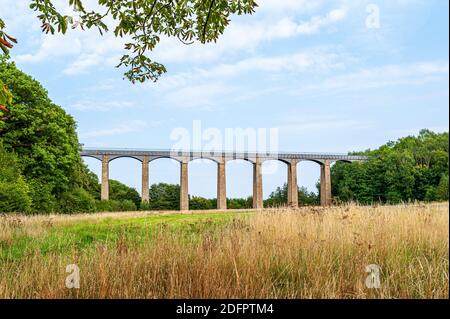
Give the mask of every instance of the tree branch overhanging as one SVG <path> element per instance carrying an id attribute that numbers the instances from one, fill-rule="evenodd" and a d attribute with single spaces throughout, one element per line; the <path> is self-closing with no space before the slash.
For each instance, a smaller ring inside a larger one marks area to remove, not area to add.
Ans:
<path id="1" fill-rule="evenodd" d="M 79 25 L 82 30 L 96 28 L 102 36 L 112 26 L 116 37 L 131 36 L 131 42 L 125 44 L 126 53 L 122 56 L 117 66 L 127 68 L 123 76 L 134 83 L 148 80 L 155 81 L 167 70 L 163 65 L 152 60 L 148 55 L 158 44 L 162 36 L 174 37 L 184 44 L 189 45 L 197 41 L 201 43 L 216 41 L 228 25 L 230 15 L 252 14 L 257 6 L 255 0 L 210 0 L 209 6 L 205 0 L 155 0 L 151 2 L 147 0 L 97 0 L 98 4 L 106 10 L 101 13 L 95 11 L 87 12 L 83 5 L 84 0 L 68 0 L 68 3 L 77 14 L 71 15 L 63 15 L 54 5 L 54 0 L 28 0 L 32 10 L 38 13 L 38 18 L 42 24 L 42 31 L 46 33 L 65 33 L 69 28 L 76 29 Z M 0 46 L 5 56 L 16 40 L 4 32 L 6 27 L 0 18 Z M 115 25 L 108 26 L 103 20 L 109 16 Z"/>

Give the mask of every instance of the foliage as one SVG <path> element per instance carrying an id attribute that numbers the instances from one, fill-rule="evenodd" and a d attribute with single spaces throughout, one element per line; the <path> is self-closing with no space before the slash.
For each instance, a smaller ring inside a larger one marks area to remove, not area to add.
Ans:
<path id="1" fill-rule="evenodd" d="M 9 49 L 13 48 L 13 43 L 17 43 L 17 40 L 9 35 L 4 31 L 5 25 L 4 21 L 0 18 L 0 49 L 6 57 L 9 53 Z M 1 95 L 1 91 L 0 94 L 0 104 L 2 104 Z"/>
<path id="2" fill-rule="evenodd" d="M 38 179 L 42 184 L 51 185 L 53 194 L 57 195 L 69 190 L 72 185 L 80 184 L 80 172 L 83 168 L 79 153 L 79 146 L 76 131 L 76 122 L 60 107 L 51 102 L 45 89 L 36 81 L 16 68 L 14 63 L 2 62 L 0 66 L 0 79 L 6 84 L 13 95 L 13 102 L 10 108 L 9 118 L 4 127 L 0 132 L 0 137 L 5 148 L 16 152 L 23 166 L 23 172 L 27 179 Z"/>
<path id="3" fill-rule="evenodd" d="M 86 165 L 84 165 L 83 170 L 81 182 L 81 187 L 88 191 L 88 193 L 95 199 L 100 201 L 101 186 L 99 182 L 99 180 L 96 174 L 88 169 Z"/>
<path id="4" fill-rule="evenodd" d="M 15 154 L 6 152 L 3 147 L 0 140 L 0 212 L 29 212 L 31 205 L 31 199 L 29 195 L 29 188 L 21 174 L 19 162 Z"/>
<path id="5" fill-rule="evenodd" d="M 131 211 L 135 211 L 138 209 L 137 208 L 134 202 L 130 200 L 111 200 L 103 201 L 97 200 L 95 203 L 95 211 L 100 212 L 112 212 Z"/>
<path id="6" fill-rule="evenodd" d="M 76 133 L 76 122 L 61 107 L 51 102 L 45 89 L 34 79 L 17 69 L 14 63 L 0 59 L 0 79 L 12 94 L 13 98 L 9 108 L 7 121 L 3 122 L 0 128 L 0 140 L 6 152 L 16 154 L 20 168 L 20 173 L 26 183 L 31 201 L 31 212 L 54 212 L 59 211 L 61 207 L 60 202 L 72 203 L 71 210 L 81 210 L 89 206 L 83 206 L 78 209 L 73 208 L 73 204 L 78 202 L 73 198 L 74 194 L 82 195 L 78 189 L 92 185 L 92 180 L 79 155 L 79 145 Z"/>
<path id="7" fill-rule="evenodd" d="M 4 128 L 3 127 L 3 123 L 6 119 L 6 116 L 8 112 L 9 114 L 9 110 L 8 108 L 12 102 L 12 95 L 5 84 L 0 80 L 0 129 Z"/>
<path id="8" fill-rule="evenodd" d="M 83 188 L 78 187 L 61 195 L 60 202 L 60 213 L 82 213 L 95 212 L 96 210 L 95 201 L 93 197 Z"/>
<path id="9" fill-rule="evenodd" d="M 283 206 L 287 205 L 288 200 L 287 196 L 288 192 L 288 186 L 286 182 L 282 187 L 277 187 L 275 191 L 271 193 L 268 199 L 264 200 L 264 207 L 276 207 Z M 313 192 L 309 192 L 305 187 L 299 187 L 298 190 L 298 197 L 299 205 L 307 206 L 319 204 L 319 196 Z"/>
<path id="10" fill-rule="evenodd" d="M 201 210 L 216 209 L 217 207 L 217 201 L 214 197 L 214 199 L 209 199 L 198 196 L 192 196 L 189 200 L 189 209 L 194 210 Z"/>
<path id="11" fill-rule="evenodd" d="M 448 196 L 448 166 L 449 162 L 448 157 L 448 133 L 437 134 L 427 130 L 422 130 L 417 137 L 413 136 L 402 138 L 395 142 L 390 142 L 373 151 L 369 150 L 360 154 L 367 154 L 370 158 L 367 162 L 347 164 L 338 162 L 332 168 L 332 191 L 336 200 L 346 202 L 352 200 L 367 204 L 378 202 L 397 203 L 417 200 L 424 201 L 445 200 Z"/>
<path id="12" fill-rule="evenodd" d="M 449 176 L 447 175 L 443 175 L 441 178 L 440 182 L 437 187 L 436 192 L 436 200 L 447 201 L 449 200 Z"/>
<path id="13" fill-rule="evenodd" d="M 9 107 L 11 104 L 13 100 L 12 94 L 0 78 L 0 130 L 2 130 L 4 126 L 4 122 L 7 118 L 7 113 L 9 113 Z M 0 63 L 4 63 L 8 57 L 7 55 L 3 57 L 1 55 L 0 58 Z M 2 21 L 0 19 L 0 26 Z M 1 38 L 1 32 L 0 34 L 0 40 Z M 0 46 L 1 48 L 1 44 L 0 42 Z"/>
<path id="14" fill-rule="evenodd" d="M 30 195 L 32 199 L 32 209 L 33 213 L 57 213 L 60 207 L 58 200 L 52 192 L 52 185 L 43 183 L 41 181 L 33 179 L 27 179 L 27 181 L 30 186 Z"/>
<path id="15" fill-rule="evenodd" d="M 185 0 L 181 1 L 163 0 L 97 0 L 99 10 L 90 10 L 85 7 L 87 1 L 77 0 L 67 0 L 73 11 L 73 15 L 65 15 L 53 5 L 55 1 L 49 0 L 30 0 L 30 8 L 38 13 L 38 18 L 42 24 L 42 32 L 54 34 L 56 31 L 65 34 L 70 27 L 74 29 L 79 28 L 83 30 L 92 28 L 96 28 L 101 35 L 112 27 L 115 37 L 129 37 L 130 41 L 123 47 L 129 52 L 121 57 L 118 67 L 123 66 L 128 69 L 124 74 L 131 82 L 149 80 L 156 81 L 162 73 L 166 72 L 164 65 L 154 61 L 147 56 L 148 51 L 152 51 L 159 42 L 161 36 L 176 37 L 183 43 L 188 44 L 198 41 L 202 43 L 215 42 L 228 26 L 231 14 L 252 14 L 257 6 L 254 0 Z M 4 32 L 5 26 L 4 22 L 0 19 L 0 46 L 6 55 L 12 45 L 8 40 L 13 42 L 17 41 Z M 113 25 L 107 26 L 106 19 L 113 22 Z"/>
<path id="16" fill-rule="evenodd" d="M 115 200 L 120 202 L 124 201 L 128 201 L 132 203 L 135 211 L 140 206 L 141 202 L 141 198 L 139 194 L 135 189 L 128 186 L 118 181 L 114 180 L 109 180 L 109 196 L 111 200 Z"/>
<path id="17" fill-rule="evenodd" d="M 23 178 L 19 178 L 16 182 L 12 183 L 6 183 L 0 180 L 0 212 L 15 212 L 26 213 L 30 212 L 31 200 L 28 194 L 28 186 L 25 182 Z"/>
<path id="18" fill-rule="evenodd" d="M 149 202 L 143 201 L 145 202 L 141 202 L 139 209 L 142 211 L 146 211 L 151 210 L 151 207 Z"/>
<path id="19" fill-rule="evenodd" d="M 441 179 L 438 185 L 436 186 L 429 186 L 426 190 L 425 197 L 425 201 L 448 201 L 449 199 L 448 177 L 448 175 L 442 175 Z"/>
<path id="20" fill-rule="evenodd" d="M 180 186 L 171 184 L 163 183 L 157 184 L 152 184 L 149 190 L 150 201 L 148 205 L 149 209 L 170 210 L 179 210 L 180 206 Z"/>
<path id="21" fill-rule="evenodd" d="M 150 202 L 141 204 L 141 210 L 179 210 L 180 192 L 180 186 L 171 184 L 161 183 L 151 185 L 150 190 Z M 215 198 L 209 199 L 198 196 L 189 196 L 189 208 L 192 210 L 199 210 L 216 209 L 217 205 L 217 199 Z M 227 198 L 227 207 L 230 209 L 241 209 L 252 208 L 252 196 L 247 198 Z"/>
<path id="22" fill-rule="evenodd" d="M 249 209 L 253 207 L 253 197 L 251 196 L 247 198 L 227 198 L 227 208 L 232 209 Z"/>

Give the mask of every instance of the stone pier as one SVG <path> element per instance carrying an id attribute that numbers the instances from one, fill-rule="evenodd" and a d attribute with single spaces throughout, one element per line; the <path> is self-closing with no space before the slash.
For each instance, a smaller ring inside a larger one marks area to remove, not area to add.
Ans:
<path id="1" fill-rule="evenodd" d="M 188 162 L 183 160 L 180 164 L 180 210 L 183 211 L 188 211 L 189 209 L 189 205 L 188 184 Z"/>
<path id="2" fill-rule="evenodd" d="M 330 206 L 332 203 L 331 181 L 330 166 L 330 161 L 328 160 L 324 160 L 321 166 L 320 185 L 320 201 L 322 206 Z"/>
<path id="3" fill-rule="evenodd" d="M 226 189 L 226 163 L 224 159 L 223 159 L 217 163 L 217 209 L 224 210 L 228 209 L 227 208 Z"/>
<path id="4" fill-rule="evenodd" d="M 144 202 L 148 203 L 149 201 L 149 160 L 150 162 L 149 156 L 145 155 L 143 158 L 142 165 L 142 191 L 141 189 L 142 197 L 142 202 Z"/>
<path id="5" fill-rule="evenodd" d="M 109 200 L 109 159 L 108 155 L 103 155 L 102 158 L 102 168 L 101 187 L 101 200 Z"/>
<path id="6" fill-rule="evenodd" d="M 288 195 L 288 204 L 290 207 L 297 208 L 298 206 L 298 193 L 297 172 L 297 160 L 293 159 L 287 166 L 288 172 L 287 190 L 288 192 L 287 197 Z"/>
<path id="7" fill-rule="evenodd" d="M 262 209 L 263 207 L 263 197 L 262 176 L 262 164 L 259 158 L 257 158 L 255 162 L 254 164 L 253 162 L 253 208 L 258 209 Z"/>

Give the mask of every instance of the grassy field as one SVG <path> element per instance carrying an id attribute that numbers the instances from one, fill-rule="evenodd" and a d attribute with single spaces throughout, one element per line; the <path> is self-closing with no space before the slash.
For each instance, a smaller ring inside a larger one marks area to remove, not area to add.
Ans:
<path id="1" fill-rule="evenodd" d="M 113 213 L 65 216 L 37 216 L 3 215 L 0 219 L 0 298 L 448 298 L 449 278 L 449 206 L 442 204 L 365 207 L 349 206 L 330 208 L 279 209 L 260 212 L 206 212 L 189 214 L 171 213 Z M 65 285 L 67 264 L 76 264 L 80 270 L 80 289 L 68 289 Z M 366 287 L 367 267 L 370 263 L 380 267 L 380 287 L 372 290 Z"/>

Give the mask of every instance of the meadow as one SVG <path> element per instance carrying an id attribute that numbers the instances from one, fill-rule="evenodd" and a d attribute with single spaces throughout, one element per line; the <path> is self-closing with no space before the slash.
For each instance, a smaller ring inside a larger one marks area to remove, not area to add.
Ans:
<path id="1" fill-rule="evenodd" d="M 29 216 L 5 214 L 0 217 L 0 298 L 449 298 L 449 203 L 388 206 L 366 206 L 350 205 L 326 208 L 315 207 L 296 209 L 282 208 L 257 211 L 198 212 L 194 213 L 156 212 L 99 213 L 94 214 Z M 68 264 L 75 264 L 80 270 L 80 289 L 68 289 L 65 284 Z M 380 288 L 367 288 L 366 283 L 368 265 L 378 265 L 380 272 Z"/>

